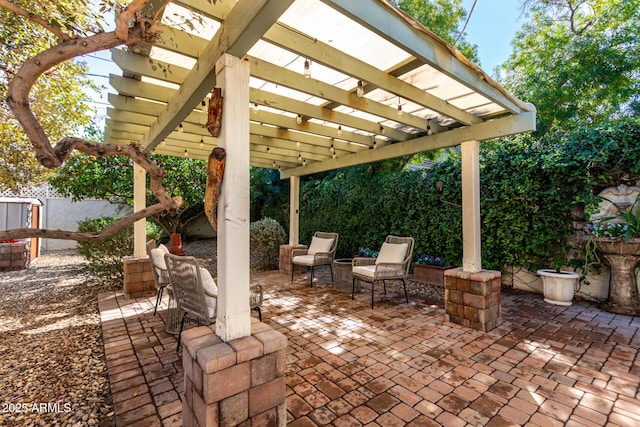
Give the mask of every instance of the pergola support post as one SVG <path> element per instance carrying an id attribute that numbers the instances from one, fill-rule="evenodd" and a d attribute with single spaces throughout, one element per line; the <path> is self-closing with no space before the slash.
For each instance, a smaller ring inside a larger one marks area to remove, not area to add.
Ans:
<path id="1" fill-rule="evenodd" d="M 480 196 L 479 152 L 480 142 L 476 140 L 465 142 L 461 144 L 462 169 L 462 222 L 463 244 L 463 255 L 462 266 L 464 271 L 474 273 L 481 270 Z"/>
<path id="2" fill-rule="evenodd" d="M 301 273 L 305 271 L 305 267 L 298 266 L 294 267 L 291 262 L 291 254 L 294 249 L 305 248 L 307 247 L 299 244 L 299 205 L 300 177 L 298 176 L 290 176 L 290 210 L 289 233 L 289 239 L 288 244 L 280 245 L 279 260 L 279 271 L 284 274 L 290 275 L 292 267 L 296 272 Z"/>
<path id="3" fill-rule="evenodd" d="M 216 64 L 217 86 L 222 88 L 223 101 L 222 110 L 221 129 L 218 141 L 219 146 L 226 150 L 226 165 L 218 203 L 217 230 L 217 283 L 218 287 L 216 333 L 224 342 L 251 335 L 251 323 L 249 301 L 250 271 L 250 238 L 249 234 L 250 218 L 250 192 L 249 123 L 249 62 L 225 53 Z"/>
<path id="4" fill-rule="evenodd" d="M 289 245 L 294 246 L 299 245 L 299 203 L 300 181 L 300 176 L 292 176 L 290 179 L 290 213 L 289 236 Z"/>
<path id="5" fill-rule="evenodd" d="M 146 172 L 142 167 L 135 163 L 134 164 L 134 211 L 136 212 L 146 208 Z M 142 219 L 134 223 L 134 257 L 142 257 L 146 256 L 146 219 Z"/>
<path id="6" fill-rule="evenodd" d="M 146 255 L 146 219 L 142 219 L 134 223 L 134 248 L 132 256 L 127 256 L 123 257 L 123 291 L 126 298 L 134 298 L 154 294 L 156 290 L 150 265 Z M 146 172 L 142 167 L 134 163 L 133 172 L 133 206 L 134 212 L 140 211 L 146 207 Z"/>
<path id="7" fill-rule="evenodd" d="M 217 315 L 214 336 L 212 327 L 194 328 L 183 333 L 184 398 L 182 404 L 184 425 L 275 425 L 286 426 L 286 337 L 265 324 L 251 318 L 249 304 L 250 269 L 249 138 L 249 62 L 225 53 L 216 63 L 217 81 L 223 95 L 222 118 L 219 146 L 226 150 L 226 164 L 218 205 L 217 227 L 218 281 Z"/>
<path id="8" fill-rule="evenodd" d="M 462 210 L 463 254 L 462 267 L 445 271 L 445 320 L 454 323 L 485 332 L 492 330 L 501 324 L 501 308 L 500 304 L 501 276 L 500 271 L 482 270 L 481 265 L 480 198 L 479 141 L 474 140 L 461 143 L 462 165 Z"/>

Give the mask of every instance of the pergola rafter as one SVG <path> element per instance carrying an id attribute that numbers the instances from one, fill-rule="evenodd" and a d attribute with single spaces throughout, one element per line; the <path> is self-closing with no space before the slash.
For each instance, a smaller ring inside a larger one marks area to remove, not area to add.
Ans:
<path id="1" fill-rule="evenodd" d="M 184 0 L 171 3 L 182 8 L 165 13 L 160 28 L 164 37 L 154 46 L 145 43 L 112 53 L 113 60 L 123 71 L 122 76 L 110 75 L 110 83 L 118 93 L 109 97 L 113 107 L 108 110 L 107 141 L 123 144 L 138 143 L 143 149 L 162 154 L 185 155 L 205 159 L 217 140 L 208 134 L 205 115 L 200 107 L 215 84 L 215 62 L 225 52 L 247 59 L 250 65 L 251 165 L 281 169 L 283 178 L 459 144 L 465 138 L 481 140 L 515 133 L 532 126 L 527 114 L 536 111 L 533 107 L 513 97 L 453 48 L 383 0 L 240 1 L 236 2 Z M 347 27 L 354 30 L 354 40 L 343 39 Z M 310 61 L 311 76 L 303 75 L 304 61 Z M 191 26 L 178 21 L 180 14 L 191 21 Z M 362 83 L 362 94 L 357 91 L 358 81 Z M 326 35 L 318 25 L 326 27 Z"/>

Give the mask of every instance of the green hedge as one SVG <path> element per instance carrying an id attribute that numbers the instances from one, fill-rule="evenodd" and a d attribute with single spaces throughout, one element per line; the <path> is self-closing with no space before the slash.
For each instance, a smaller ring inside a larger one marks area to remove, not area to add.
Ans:
<path id="1" fill-rule="evenodd" d="M 130 225 L 108 238 L 101 241 L 91 242 L 78 242 L 79 253 L 89 261 L 89 269 L 91 273 L 103 281 L 117 283 L 122 282 L 123 278 L 123 266 L 122 257 L 133 255 L 133 225 Z M 97 232 L 102 230 L 107 226 L 120 219 L 117 217 L 106 217 L 102 218 L 87 220 L 78 224 L 78 231 L 83 232 Z M 150 221 L 146 221 L 146 231 L 148 240 L 158 239 L 162 236 L 162 231 L 161 227 Z"/>
<path id="2" fill-rule="evenodd" d="M 527 135 L 481 144 L 481 223 L 483 268 L 500 270 L 505 265 L 520 265 L 531 268 L 567 265 L 570 247 L 566 240 L 586 218 L 581 214 L 597 193 L 609 186 L 622 184 L 633 185 L 640 180 L 640 122 L 636 120 L 622 120 L 569 133 L 555 132 L 538 141 Z M 338 256 L 352 256 L 362 246 L 378 250 L 387 234 L 413 236 L 416 240 L 415 254 L 442 255 L 452 264 L 461 265 L 462 257 L 461 202 L 461 161 L 455 155 L 427 170 L 413 171 L 370 173 L 371 167 L 364 166 L 346 169 L 319 179 L 307 179 L 302 183 L 300 209 L 300 242 L 309 242 L 314 231 L 334 231 L 340 234 Z M 441 193 L 435 188 L 438 181 L 443 183 Z"/>

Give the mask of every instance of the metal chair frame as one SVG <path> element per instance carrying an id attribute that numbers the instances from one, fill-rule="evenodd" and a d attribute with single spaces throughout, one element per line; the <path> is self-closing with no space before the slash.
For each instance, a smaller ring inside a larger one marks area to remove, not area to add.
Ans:
<path id="1" fill-rule="evenodd" d="M 364 258 L 358 257 L 353 259 L 352 264 L 352 271 L 355 266 L 370 265 L 375 265 L 375 271 L 373 277 L 366 276 L 353 271 L 352 288 L 352 299 L 355 299 L 355 286 L 356 280 L 364 281 L 371 284 L 371 308 L 374 309 L 374 297 L 375 283 L 379 281 L 383 282 L 385 296 L 386 294 L 386 280 L 402 280 L 406 303 L 408 303 L 408 297 L 406 285 L 409 269 L 412 258 L 412 254 L 415 242 L 412 237 L 403 237 L 388 235 L 384 242 L 397 244 L 408 243 L 407 251 L 403 260 L 401 263 L 383 263 L 375 264 L 377 258 Z"/>
<path id="2" fill-rule="evenodd" d="M 308 254 L 308 249 L 293 249 L 291 253 L 291 283 L 293 283 L 294 270 L 296 265 L 303 265 L 311 268 L 310 275 L 310 287 L 313 287 L 314 269 L 320 266 L 329 266 L 331 274 L 332 282 L 334 281 L 333 270 L 333 261 L 335 257 L 339 237 L 338 233 L 326 232 L 318 232 L 320 231 L 314 233 L 314 237 L 329 239 L 333 239 L 333 243 L 329 252 L 323 253 L 315 253 L 314 256 L 313 265 L 295 264 L 294 259 L 297 256 Z"/>

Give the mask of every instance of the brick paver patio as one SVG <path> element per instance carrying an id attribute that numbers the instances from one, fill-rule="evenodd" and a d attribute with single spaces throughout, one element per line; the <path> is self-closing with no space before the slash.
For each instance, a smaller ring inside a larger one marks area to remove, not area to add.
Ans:
<path id="1" fill-rule="evenodd" d="M 388 296 L 377 295 L 374 311 L 370 307 L 369 287 L 352 302 L 350 294 L 336 292 L 324 276 L 310 289 L 307 275 L 297 277 L 292 285 L 287 275 L 274 272 L 254 274 L 253 281 L 264 285 L 263 321 L 288 337 L 287 406 L 290 426 L 399 426 L 532 425 L 545 426 L 640 426 L 640 335 L 640 318 L 610 314 L 583 300 L 567 308 L 544 303 L 541 295 L 505 290 L 502 295 L 503 325 L 487 334 L 444 322 L 443 303 L 410 294 L 410 304 L 404 304 L 404 294 L 390 289 Z M 154 297 L 126 300 L 120 293 L 101 294 L 99 300 L 109 378 L 118 426 L 182 426 L 181 409 L 182 369 L 180 355 L 175 353 L 176 339 L 164 331 L 165 309 L 153 317 Z"/>

